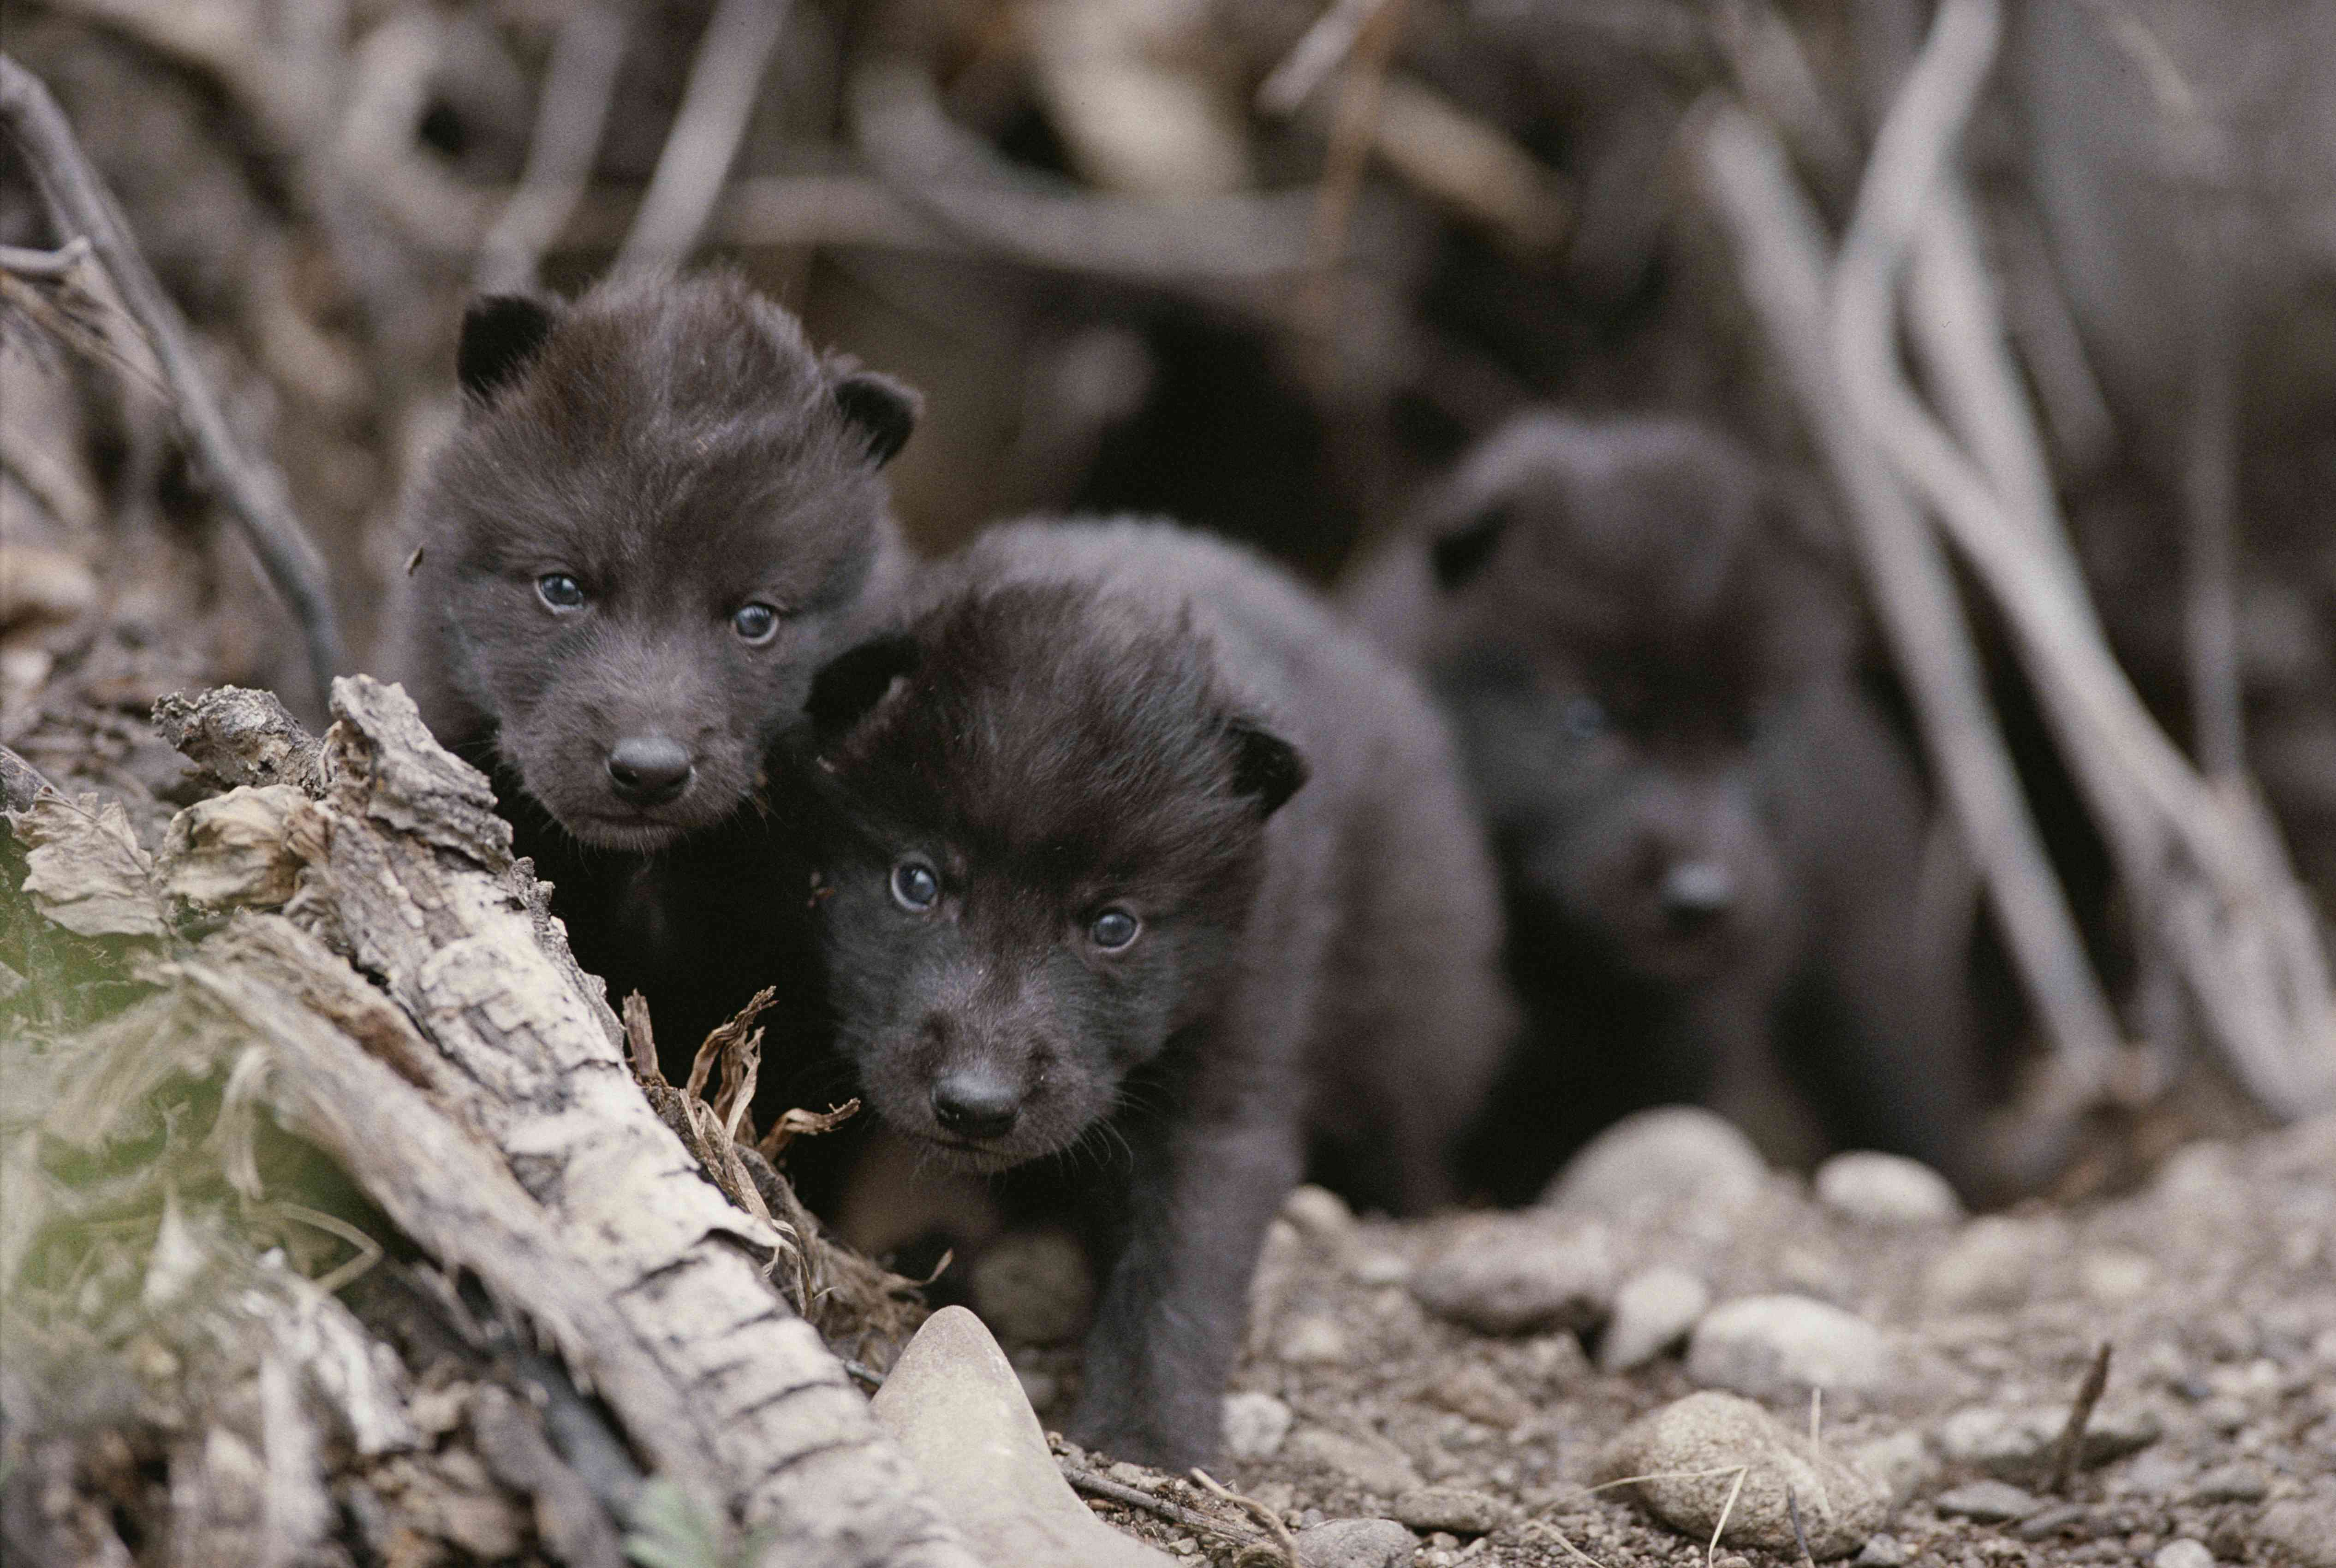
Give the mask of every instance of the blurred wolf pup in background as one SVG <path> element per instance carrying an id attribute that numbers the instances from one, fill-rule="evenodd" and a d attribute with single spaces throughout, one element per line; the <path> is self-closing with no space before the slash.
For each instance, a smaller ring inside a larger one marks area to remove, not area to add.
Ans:
<path id="1" fill-rule="evenodd" d="M 393 607 L 384 673 L 404 682 L 438 739 L 491 773 L 522 853 L 550 880 L 578 960 L 619 995 L 643 989 L 666 1050 L 685 1066 L 697 1040 L 762 984 L 783 980 L 790 1002 L 814 989 L 803 923 L 772 922 L 774 887 L 801 888 L 804 873 L 774 837 L 755 804 L 768 748 L 800 711 L 814 668 L 843 644 L 863 603 L 897 572 L 902 555 L 879 471 L 908 438 L 918 412 L 915 395 L 889 379 L 814 353 L 793 318 L 731 276 L 649 276 L 606 284 L 568 305 L 509 295 L 479 299 L 465 315 L 458 358 L 464 417 L 425 475 L 412 515 L 416 550 Z"/>
<path id="2" fill-rule="evenodd" d="M 1364 1201 L 1414 1213 L 1449 1196 L 1448 1147 L 1486 1089 L 1511 1022 L 1497 972 L 1497 894 L 1440 728 L 1416 688 L 1289 580 L 1240 552 L 1163 525 L 1019 525 L 985 534 L 916 593 L 920 612 L 825 667 L 813 686 L 795 807 L 822 883 L 816 904 L 840 1046 L 884 1123 L 956 1167 L 1002 1174 L 1000 1195 L 1020 1218 L 1050 1210 L 1080 1229 L 1102 1288 L 1071 1434 L 1081 1444 L 1173 1470 L 1209 1459 L 1219 1440 L 1220 1398 L 1246 1314 L 1248 1285 L 1266 1225 L 1314 1156 Z"/>
<path id="3" fill-rule="evenodd" d="M 1528 1017 L 1525 1037 L 1469 1147 L 1470 1181 L 1504 1202 L 1528 1201 L 1572 1148 L 1624 1111 L 1664 1100 L 1702 1100 L 1738 1120 L 1773 1158 L 1806 1160 L 1834 1146 L 1878 1147 L 1924 1158 L 1969 1187 L 1978 1087 L 1959 948 L 1925 936 L 1915 909 L 1926 813 L 1915 772 L 1854 672 L 1852 617 L 1747 453 L 1715 430 L 1678 419 L 1588 421 L 1544 412 L 1518 417 L 1475 448 L 1403 536 L 1349 581 L 1345 600 L 1359 624 L 1420 669 L 1451 720 L 1502 877 L 1509 922 L 1508 968 Z"/>

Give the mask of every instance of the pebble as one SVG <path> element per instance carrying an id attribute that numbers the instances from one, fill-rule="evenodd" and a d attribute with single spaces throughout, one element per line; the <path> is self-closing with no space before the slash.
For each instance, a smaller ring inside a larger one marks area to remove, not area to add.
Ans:
<path id="1" fill-rule="evenodd" d="M 1369 1287 L 1400 1286 L 1411 1277 L 1412 1264 L 1397 1253 L 1381 1250 L 1368 1250 L 1357 1253 L 1348 1264 L 1348 1274 L 1358 1283 Z"/>
<path id="2" fill-rule="evenodd" d="M 1619 1373 L 1640 1366 L 1685 1337 L 1709 1307 L 1712 1292 L 1700 1277 L 1684 1269 L 1666 1264 L 1642 1272 L 1627 1280 L 1615 1293 L 1611 1312 L 1599 1342 L 1596 1365 L 1605 1373 Z"/>
<path id="3" fill-rule="evenodd" d="M 2116 1303 L 2134 1300 L 2146 1293 L 2155 1283 L 2156 1271 L 2154 1263 L 2146 1255 L 2118 1248 L 2106 1248 L 2086 1253 L 2078 1261 L 2079 1285 L 2088 1296 L 2104 1302 Z"/>
<path id="4" fill-rule="evenodd" d="M 1316 1312 L 1292 1317 L 1276 1336 L 1275 1353 L 1282 1360 L 1292 1364 L 1331 1366 L 1347 1364 L 1353 1350 L 1348 1332 L 1335 1318 Z"/>
<path id="5" fill-rule="evenodd" d="M 1226 1450 L 1236 1459 L 1259 1459 L 1270 1457 L 1280 1450 L 1293 1423 L 1293 1412 L 1286 1403 L 1270 1394 L 1258 1391 L 1244 1391 L 1225 1395 L 1222 1404 L 1222 1432 Z"/>
<path id="6" fill-rule="evenodd" d="M 1642 1505 L 1666 1524 L 1698 1540 L 1708 1540 L 1726 1511 L 1725 1544 L 1785 1552 L 1796 1549 L 1787 1499 L 1796 1499 L 1813 1553 L 1837 1557 L 1856 1549 L 1883 1522 L 1889 1503 L 1885 1490 L 1866 1474 L 1833 1453 L 1811 1455 L 1805 1441 L 1750 1400 L 1727 1393 L 1703 1392 L 1675 1401 L 1633 1421 L 1606 1447 L 1596 1464 L 1601 1479 L 1638 1476 L 1630 1488 Z"/>
<path id="7" fill-rule="evenodd" d="M 1480 1535 L 1488 1534 L 1508 1522 L 1512 1511 L 1502 1500 L 1483 1492 L 1451 1486 L 1428 1486 L 1398 1495 L 1391 1510 L 1397 1520 L 1416 1531 L 1445 1530 L 1459 1535 Z"/>
<path id="8" fill-rule="evenodd" d="M 1853 1560 L 1857 1568 L 1901 1568 L 1910 1561 L 1912 1554 L 1908 1547 L 1893 1536 L 1886 1534 L 1877 1534 L 1869 1537 Z"/>
<path id="9" fill-rule="evenodd" d="M 1938 1478 L 1942 1466 L 1920 1432 L 1904 1430 L 1848 1447 L 1847 1457 L 1888 1489 L 1894 1505 L 1902 1505 L 1926 1489 Z"/>
<path id="10" fill-rule="evenodd" d="M 1842 1390 L 1868 1390 L 1883 1381 L 1888 1360 L 1880 1331 L 1852 1312 L 1805 1296 L 1769 1295 L 1738 1298 L 1706 1312 L 1691 1332 L 1686 1370 L 1694 1383 L 1758 1396 L 1804 1394 L 1811 1388 Z"/>
<path id="11" fill-rule="evenodd" d="M 2037 1498 L 2018 1487 L 1999 1480 L 1982 1480 L 1951 1489 L 1933 1499 L 1933 1507 L 1941 1516 L 1966 1518 L 1980 1523 L 2012 1523 L 2027 1517 L 2043 1506 Z"/>
<path id="12" fill-rule="evenodd" d="M 2336 1568 L 2336 1499 L 2324 1495 L 2315 1497 L 2293 1498 L 2264 1507 L 2253 1531 L 2253 1544 L 2286 1553 L 2296 1568 Z"/>
<path id="13" fill-rule="evenodd" d="M 1616 1265 L 1607 1227 L 1595 1220 L 1554 1221 L 1548 1215 L 1511 1214 L 1484 1216 L 1462 1224 L 1444 1249 L 1416 1271 L 1408 1282 L 1412 1294 L 1429 1312 L 1485 1333 L 1512 1334 L 1549 1328 L 1585 1328 L 1603 1318 L 1615 1288 Z"/>
<path id="14" fill-rule="evenodd" d="M 2179 1538 L 2162 1546 L 2151 1558 L 2151 1568 L 2214 1568 L 2214 1555 L 2207 1546 L 2195 1539 Z"/>
<path id="15" fill-rule="evenodd" d="M 982 1562 L 1015 1563 L 1031 1568 L 1158 1568 L 1173 1560 L 1109 1526 L 1093 1514 L 1066 1483 L 1010 1365 L 979 1317 L 953 1305 L 933 1314 L 903 1350 L 868 1408 L 878 1424 L 900 1446 L 938 1504 Z"/>
<path id="16" fill-rule="evenodd" d="M 2043 1406 L 2007 1408 L 1982 1406 L 1966 1408 L 1951 1414 L 1937 1428 L 1937 1444 L 1946 1458 L 2009 1480 L 2049 1474 L 2067 1420 L 2067 1408 Z M 2095 1467 L 2151 1445 L 2161 1436 L 2162 1427 L 2149 1408 L 2117 1400 L 2097 1408 L 2088 1423 L 2078 1457 L 2080 1467 Z"/>
<path id="17" fill-rule="evenodd" d="M 1382 1438 L 1365 1438 L 1311 1426 L 1299 1428 L 1288 1439 L 1286 1449 L 1289 1457 L 1299 1464 L 1337 1473 L 1368 1493 L 1391 1497 L 1423 1486 L 1423 1480 L 1409 1457 Z"/>
<path id="18" fill-rule="evenodd" d="M 968 1279 L 973 1308 L 1000 1341 L 1022 1345 L 1042 1345 L 1064 1342 L 1077 1337 L 1086 1325 L 1093 1300 L 1093 1282 L 1083 1249 L 1067 1234 L 1056 1229 L 1009 1233 L 987 1248 L 974 1263 Z"/>
<path id="19" fill-rule="evenodd" d="M 2232 1464 L 2216 1467 L 2199 1476 L 2188 1491 L 2187 1499 L 2195 1504 L 2250 1503 L 2262 1501 L 2269 1492 L 2268 1478 L 2259 1468 L 2246 1464 Z"/>
<path id="20" fill-rule="evenodd" d="M 1813 1186 L 1816 1197 L 1825 1207 L 1845 1217 L 1867 1224 L 1907 1227 L 1953 1224 L 1964 1218 L 1964 1209 L 1952 1186 L 1932 1168 L 1911 1158 L 1874 1151 L 1849 1151 L 1829 1157 L 1815 1171 Z"/>
<path id="21" fill-rule="evenodd" d="M 1409 1568 L 1416 1558 L 1417 1542 L 1410 1530 L 1392 1519 L 1345 1519 L 1323 1523 L 1298 1532 L 1294 1537 L 1300 1568 Z"/>
<path id="22" fill-rule="evenodd" d="M 1506 1430 L 1514 1428 L 1532 1416 L 1532 1405 L 1490 1368 L 1476 1360 L 1465 1363 L 1451 1376 L 1433 1383 L 1426 1390 L 1426 1399 L 1436 1405 L 1486 1426 Z"/>
<path id="23" fill-rule="evenodd" d="M 1620 1120 L 1582 1147 L 1543 1192 L 1543 1205 L 1618 1220 L 1630 1220 L 1684 1203 L 1731 1209 L 1757 1196 L 1767 1180 L 1767 1166 L 1747 1137 L 1727 1119 L 1699 1107 L 1672 1106 L 1640 1111 Z"/>
<path id="24" fill-rule="evenodd" d="M 1294 1188 L 1284 1201 L 1280 1212 L 1308 1241 L 1324 1252 L 1336 1256 L 1343 1253 L 1355 1237 L 1357 1226 L 1356 1217 L 1342 1197 L 1322 1186 L 1308 1184 Z"/>
<path id="25" fill-rule="evenodd" d="M 2025 1302 L 2050 1262 L 2068 1252 L 2069 1239 L 2066 1224 L 2053 1220 L 1990 1215 L 1973 1220 L 1931 1263 L 1924 1273 L 1923 1293 L 1929 1309 L 1941 1314 L 2014 1307 Z"/>

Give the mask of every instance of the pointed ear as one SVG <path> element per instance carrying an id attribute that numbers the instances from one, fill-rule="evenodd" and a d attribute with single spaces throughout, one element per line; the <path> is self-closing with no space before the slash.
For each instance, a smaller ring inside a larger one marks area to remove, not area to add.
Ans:
<path id="1" fill-rule="evenodd" d="M 880 468 L 888 463 L 907 441 L 921 411 L 921 395 L 904 383 L 876 372 L 852 370 L 836 381 L 833 396 L 844 417 L 862 433 L 870 462 Z"/>
<path id="2" fill-rule="evenodd" d="M 465 394 L 481 402 L 487 402 L 535 357 L 559 319 L 559 307 L 521 295 L 486 295 L 472 301 L 464 313 L 458 352 L 458 380 Z"/>
<path id="3" fill-rule="evenodd" d="M 1228 724 L 1226 732 L 1234 748 L 1234 787 L 1237 792 L 1256 799 L 1260 819 L 1270 818 L 1304 785 L 1309 774 L 1306 764 L 1296 750 L 1280 737 L 1246 721 L 1235 721 Z"/>
<path id="4" fill-rule="evenodd" d="M 842 736 L 876 706 L 890 690 L 894 680 L 913 671 L 921 661 L 922 652 L 915 639 L 903 632 L 879 636 L 846 651 L 821 669 L 813 678 L 805 706 L 815 742 L 822 746 Z"/>
<path id="5" fill-rule="evenodd" d="M 1495 503 L 1454 529 L 1437 535 L 1430 547 L 1430 563 L 1436 583 L 1444 592 L 1455 592 L 1477 576 L 1491 560 L 1510 521 L 1506 508 Z"/>

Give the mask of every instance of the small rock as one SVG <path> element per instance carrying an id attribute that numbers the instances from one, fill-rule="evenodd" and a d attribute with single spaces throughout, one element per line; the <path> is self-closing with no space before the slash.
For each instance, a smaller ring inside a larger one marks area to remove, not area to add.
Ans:
<path id="1" fill-rule="evenodd" d="M 1227 1450 L 1234 1458 L 1255 1459 L 1270 1457 L 1280 1450 L 1293 1423 L 1292 1410 L 1283 1401 L 1266 1392 L 1248 1391 L 1225 1395 L 1222 1407 L 1223 1440 Z"/>
<path id="2" fill-rule="evenodd" d="M 2146 1293 L 2156 1282 L 2156 1266 L 2147 1256 L 2122 1249 L 2109 1248 L 2086 1253 L 2078 1261 L 2078 1281 L 2086 1294 L 2099 1302 L 2114 1303 L 2134 1300 Z"/>
<path id="3" fill-rule="evenodd" d="M 1411 1293 L 1432 1313 L 1485 1333 L 1512 1334 L 1541 1329 L 1589 1327 L 1603 1316 L 1614 1289 L 1616 1267 L 1607 1228 L 1593 1219 L 1555 1223 L 1544 1215 L 1512 1214 L 1487 1216 L 1461 1225 L 1443 1250 L 1412 1274 Z"/>
<path id="4" fill-rule="evenodd" d="M 1275 1353 L 1280 1360 L 1299 1365 L 1343 1365 L 1350 1359 L 1352 1348 L 1348 1333 L 1336 1318 L 1315 1312 L 1296 1316 L 1284 1324 L 1276 1338 Z"/>
<path id="5" fill-rule="evenodd" d="M 1845 1451 L 1848 1458 L 1889 1490 L 1893 1505 L 1903 1505 L 1936 1481 L 1942 1466 L 1919 1432 L 1905 1430 L 1851 1447 Z"/>
<path id="6" fill-rule="evenodd" d="M 1891 1226 L 1917 1226 L 1952 1224 L 1963 1218 L 1963 1208 L 1952 1186 L 1932 1167 L 1907 1157 L 1874 1151 L 1851 1151 L 1834 1156 L 1818 1167 L 1813 1181 L 1816 1197 L 1825 1207 L 1847 1218 L 1869 1224 Z"/>
<path id="7" fill-rule="evenodd" d="M 1728 1209 L 1757 1196 L 1766 1183 L 1768 1168 L 1749 1138 L 1727 1119 L 1701 1108 L 1673 1106 L 1635 1112 L 1600 1134 L 1573 1157 L 1545 1190 L 1541 1200 L 1543 1205 L 1613 1219 L 1630 1219 L 1687 1202 Z"/>
<path id="8" fill-rule="evenodd" d="M 1857 1568 L 1901 1568 L 1911 1560 L 1911 1551 L 1894 1536 L 1885 1534 L 1877 1534 L 1869 1537 L 1853 1560 Z"/>
<path id="9" fill-rule="evenodd" d="M 1395 1499 L 1392 1511 L 1398 1521 L 1416 1531 L 1444 1530 L 1458 1535 L 1483 1535 L 1507 1523 L 1512 1512 L 1504 1501 L 1484 1493 L 1458 1487 L 1431 1486 L 1403 1493 Z"/>
<path id="10" fill-rule="evenodd" d="M 1408 1261 L 1395 1253 L 1378 1250 L 1360 1252 L 1351 1258 L 1348 1265 L 1348 1275 L 1359 1284 L 1371 1287 L 1397 1286 L 1404 1284 L 1410 1277 L 1412 1267 Z"/>
<path id="11" fill-rule="evenodd" d="M 1409 1457 L 1382 1438 L 1365 1438 L 1311 1426 L 1300 1428 L 1289 1438 L 1285 1448 L 1289 1458 L 1300 1465 L 1337 1473 L 1368 1493 L 1392 1497 L 1425 1485 Z"/>
<path id="12" fill-rule="evenodd" d="M 2231 1464 L 2214 1468 L 2200 1476 L 2187 1493 L 2187 1499 L 2195 1504 L 2250 1503 L 2262 1501 L 2269 1492 L 2268 1477 L 2258 1467 L 2244 1464 Z"/>
<path id="13" fill-rule="evenodd" d="M 869 1407 L 878 1424 L 898 1443 L 946 1515 L 961 1530 L 979 1560 L 1038 1568 L 1157 1568 L 1172 1560 L 1103 1523 L 1065 1482 L 1010 1364 L 975 1313 L 953 1305 L 933 1314 L 905 1348 Z"/>
<path id="14" fill-rule="evenodd" d="M 2000 1480 L 1982 1480 L 1948 1490 L 1933 1500 L 1933 1507 L 1942 1516 L 1967 1518 L 1980 1523 L 2012 1523 L 2035 1514 L 2042 1505 L 2040 1501 L 2023 1490 Z"/>
<path id="15" fill-rule="evenodd" d="M 1430 1384 L 1423 1392 L 1432 1403 L 1489 1427 L 1511 1430 L 1532 1414 L 1532 1406 L 1495 1373 L 1480 1362 L 1469 1361 L 1449 1377 Z"/>
<path id="16" fill-rule="evenodd" d="M 1599 1342 L 1596 1362 L 1601 1371 L 1616 1374 L 1640 1366 L 1685 1337 L 1710 1305 L 1711 1292 L 1701 1278 L 1685 1269 L 1666 1265 L 1646 1270 L 1625 1282 L 1615 1294 L 1611 1312 Z"/>
<path id="17" fill-rule="evenodd" d="M 1759 1396 L 1804 1393 L 1810 1388 L 1857 1391 L 1878 1386 L 1885 1375 L 1887 1358 L 1880 1331 L 1854 1313 L 1804 1296 L 1770 1295 L 1738 1298 L 1705 1313 L 1691 1334 L 1687 1360 L 1688 1376 L 1698 1384 Z"/>
<path id="18" fill-rule="evenodd" d="M 2025 1302 L 2048 1263 L 2067 1251 L 2069 1238 L 2065 1224 L 2052 1220 L 1990 1215 L 1972 1221 L 1925 1271 L 1923 1287 L 1927 1306 L 1939 1314 L 2007 1308 Z"/>
<path id="19" fill-rule="evenodd" d="M 2253 1544 L 2284 1553 L 2297 1568 L 2336 1568 L 2336 1499 L 2325 1495 L 2289 1499 L 2264 1507 L 2253 1531 Z"/>
<path id="20" fill-rule="evenodd" d="M 985 1250 L 970 1270 L 968 1283 L 974 1309 L 999 1341 L 1022 1346 L 1062 1343 L 1076 1337 L 1085 1327 L 1093 1299 L 1093 1282 L 1084 1252 L 1067 1233 L 1051 1229 L 1007 1234 Z"/>
<path id="21" fill-rule="evenodd" d="M 1392 1519 L 1346 1519 L 1328 1522 L 1299 1531 L 1294 1538 L 1301 1568 L 1410 1568 L 1416 1556 L 1417 1543 L 1411 1531 Z"/>
<path id="22" fill-rule="evenodd" d="M 2039 1406 L 2011 1409 L 1975 1406 L 1954 1412 L 1939 1426 L 1937 1441 L 1943 1455 L 1952 1462 L 1968 1465 L 2001 1478 L 2019 1479 L 2049 1473 L 2067 1419 L 2066 1409 Z M 2155 1415 L 2145 1407 L 2120 1400 L 2098 1407 L 2088 1421 L 2078 1457 L 2080 1467 L 2094 1467 L 2145 1447 L 2157 1439 L 2162 1429 Z"/>
<path id="23" fill-rule="evenodd" d="M 1601 1478 L 1643 1477 L 1630 1486 L 1640 1503 L 1665 1523 L 1699 1540 L 1708 1540 L 1726 1510 L 1726 1544 L 1784 1552 L 1796 1549 L 1787 1497 L 1796 1501 L 1815 1555 L 1835 1558 L 1855 1550 L 1883 1521 L 1888 1502 L 1884 1490 L 1863 1471 L 1831 1454 L 1811 1455 L 1804 1441 L 1752 1401 L 1729 1394 L 1705 1391 L 1676 1401 L 1633 1421 L 1606 1447 L 1597 1464 Z"/>
<path id="24" fill-rule="evenodd" d="M 1343 1253 L 1356 1234 L 1356 1219 L 1349 1206 L 1336 1194 L 1321 1186 L 1307 1183 L 1292 1190 L 1283 1203 L 1280 1212 L 1311 1244 L 1334 1256 Z"/>
<path id="25" fill-rule="evenodd" d="M 2214 1568 L 2214 1554 L 2204 1544 L 2190 1538 L 2179 1538 L 2162 1546 L 2151 1558 L 2151 1568 Z"/>

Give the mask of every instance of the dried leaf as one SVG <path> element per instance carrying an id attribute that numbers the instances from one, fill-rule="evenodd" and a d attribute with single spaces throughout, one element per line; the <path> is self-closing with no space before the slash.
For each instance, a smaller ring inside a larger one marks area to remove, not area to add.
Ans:
<path id="1" fill-rule="evenodd" d="M 49 790 L 37 797 L 27 811 L 5 813 L 14 831 L 29 848 L 24 890 L 50 919 L 82 936 L 161 937 L 169 933 L 151 857 L 139 847 L 122 806 L 92 794 L 73 800 Z"/>

